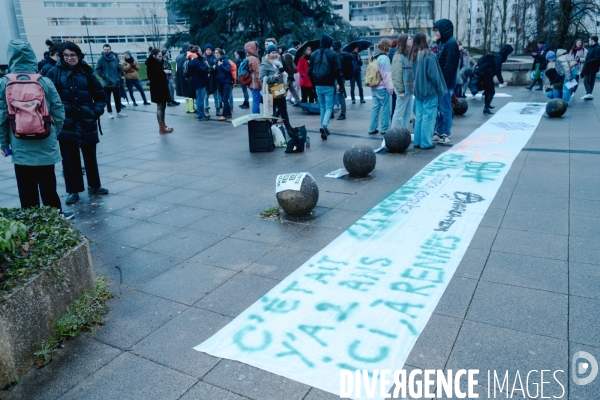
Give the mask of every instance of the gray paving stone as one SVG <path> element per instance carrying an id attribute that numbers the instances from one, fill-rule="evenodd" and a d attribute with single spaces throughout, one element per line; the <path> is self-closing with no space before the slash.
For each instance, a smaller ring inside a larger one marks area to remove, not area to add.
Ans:
<path id="1" fill-rule="evenodd" d="M 591 200 L 600 200 L 600 177 L 593 175 L 583 175 L 577 174 L 571 176 L 570 190 L 570 194 L 572 198 L 584 199 Z"/>
<path id="2" fill-rule="evenodd" d="M 122 351 L 94 340 L 87 335 L 82 335 L 75 339 L 64 343 L 64 348 L 60 348 L 53 353 L 52 362 L 43 368 L 32 368 L 10 392 L 0 391 L 0 398 L 7 400 L 27 399 L 32 400 L 43 400 L 59 398 L 84 379 L 117 357 Z"/>
<path id="3" fill-rule="evenodd" d="M 192 207 L 203 208 L 203 202 L 202 197 L 209 193 L 204 191 L 199 190 L 195 190 L 186 188 L 171 188 L 170 191 L 160 195 L 155 198 L 158 201 L 171 204 L 183 205 Z"/>
<path id="4" fill-rule="evenodd" d="M 341 229 L 321 228 L 313 226 L 307 226 L 289 239 L 285 241 L 285 245 L 293 247 L 317 252 L 325 247 L 345 231 Z"/>
<path id="5" fill-rule="evenodd" d="M 208 399 L 231 400 L 242 400 L 246 398 L 233 393 L 223 389 L 217 387 L 213 385 L 207 384 L 203 382 L 197 382 L 194 386 L 187 391 L 179 400 L 189 400 Z"/>
<path id="6" fill-rule="evenodd" d="M 130 180 L 143 183 L 151 183 L 155 181 L 163 178 L 167 178 L 174 175 L 176 173 L 172 172 L 154 171 L 148 171 L 146 170 L 141 173 L 133 175 L 128 176 L 127 179 Z M 142 156 L 138 156 L 137 158 L 142 158 Z"/>
<path id="7" fill-rule="evenodd" d="M 537 232 L 515 230 L 500 228 L 491 251 L 528 255 L 536 257 L 559 259 L 560 260 L 567 260 L 568 256 L 568 237 L 566 236 Z"/>
<path id="8" fill-rule="evenodd" d="M 483 226 L 479 226 L 473 237 L 469 246 L 470 249 L 490 250 L 493 244 L 498 233 L 498 228 L 489 227 Z"/>
<path id="9" fill-rule="evenodd" d="M 113 194 L 111 190 L 111 193 L 107 196 L 99 197 L 95 198 L 93 203 L 90 203 L 89 207 L 95 207 L 100 211 L 107 212 L 111 212 L 131 205 L 135 203 L 139 202 L 139 199 L 118 194 Z M 80 206 L 81 202 L 76 205 Z"/>
<path id="10" fill-rule="evenodd" d="M 155 277 L 181 263 L 181 259 L 151 252 L 144 250 L 137 250 L 133 252 L 125 255 L 111 266 L 115 270 L 114 265 L 118 265 L 121 271 L 123 284 L 130 287 L 138 287 Z M 115 282 L 120 282 L 121 276 L 117 275 L 120 279 Z"/>
<path id="11" fill-rule="evenodd" d="M 326 191 L 319 191 L 319 199 L 317 205 L 323 207 L 336 207 L 340 204 L 348 199 L 352 196 L 351 194 Z"/>
<path id="12" fill-rule="evenodd" d="M 136 175 L 144 173 L 145 171 L 129 167 L 128 167 L 126 168 L 117 168 L 111 171 L 106 171 L 106 168 L 102 173 L 102 177 L 117 179 L 131 178 Z M 128 182 L 132 182 L 131 187 L 135 186 L 143 182 L 137 181 L 136 180 L 134 184 L 132 180 Z"/>
<path id="13" fill-rule="evenodd" d="M 95 339 L 123 350 L 129 349 L 135 344 L 176 316 L 186 308 L 184 305 L 139 292 L 123 288 L 121 294 L 117 292 L 115 297 L 108 302 L 110 311 L 105 317 L 105 325 L 96 332 Z"/>
<path id="14" fill-rule="evenodd" d="M 526 195 L 514 194 L 511 199 L 510 203 L 508 207 L 508 211 L 516 211 L 529 212 L 546 213 L 556 215 L 565 214 L 569 207 L 569 199 L 547 197 L 532 195 Z"/>
<path id="15" fill-rule="evenodd" d="M 481 280 L 504 284 L 561 293 L 568 293 L 569 272 L 568 265 L 566 261 L 535 257 L 505 253 L 491 252 L 482 275 Z"/>
<path id="16" fill-rule="evenodd" d="M 202 232 L 184 228 L 179 228 L 174 232 L 162 237 L 155 241 L 143 247 L 146 250 L 168 255 L 182 259 L 188 259 L 219 242 L 223 240 L 224 236 Z"/>
<path id="17" fill-rule="evenodd" d="M 234 202 L 239 201 L 243 197 L 234 195 L 214 192 L 210 192 L 200 198 L 197 204 L 197 207 L 212 210 L 218 211 L 222 211 L 226 210 L 228 206 Z"/>
<path id="18" fill-rule="evenodd" d="M 600 389 L 600 381 L 597 376 L 592 382 L 586 385 L 578 385 L 571 381 L 569 387 L 569 399 L 580 400 L 597 400 Z M 596 360 L 600 360 L 600 348 L 583 345 L 576 343 L 570 343 L 570 360 L 576 352 L 583 351 L 592 355 Z M 571 370 L 571 374 L 576 373 L 579 378 L 584 378 L 590 375 L 590 367 L 584 374 L 580 374 L 575 371 Z M 578 359 L 577 366 L 582 362 L 587 362 L 583 359 Z"/>
<path id="19" fill-rule="evenodd" d="M 480 276 L 483 270 L 490 252 L 489 250 L 485 250 L 473 248 L 468 248 L 459 265 L 456 270 L 454 275 L 472 279 L 479 279 Z"/>
<path id="20" fill-rule="evenodd" d="M 332 209 L 315 219 L 311 224 L 317 227 L 325 227 L 335 229 L 342 229 L 344 230 L 348 228 L 364 216 L 364 213 L 360 212 L 353 211 L 341 209 Z"/>
<path id="21" fill-rule="evenodd" d="M 571 236 L 569 243 L 569 260 L 572 262 L 584 263 L 600 265 L 600 248 L 598 245 L 598 240 L 594 238 Z"/>
<path id="22" fill-rule="evenodd" d="M 583 237 L 596 238 L 600 238 L 600 218 L 594 218 L 589 216 L 577 215 L 571 215 L 569 219 L 569 226 L 570 228 L 569 233 L 574 236 Z"/>
<path id="23" fill-rule="evenodd" d="M 489 208 L 481 221 L 480 226 L 484 226 L 496 228 L 499 228 L 501 224 L 504 217 L 505 211 L 504 209 L 494 208 Z"/>
<path id="24" fill-rule="evenodd" d="M 454 276 L 451 280 L 434 311 L 436 313 L 460 319 L 464 318 L 466 314 L 477 285 L 477 280 Z"/>
<path id="25" fill-rule="evenodd" d="M 150 222 L 182 228 L 201 220 L 213 213 L 213 211 L 179 205 L 164 212 L 148 218 L 147 221 Z"/>
<path id="26" fill-rule="evenodd" d="M 340 395 L 338 394 L 334 394 L 312 387 L 308 393 L 303 399 L 304 400 L 333 400 L 340 399 Z"/>
<path id="27" fill-rule="evenodd" d="M 568 302 L 567 295 L 532 289 L 481 281 L 478 286 L 472 301 L 466 319 L 535 334 L 549 336 L 559 339 L 567 339 Z"/>
<path id="28" fill-rule="evenodd" d="M 249 225 L 257 219 L 257 217 L 236 213 L 231 213 L 212 211 L 207 216 L 207 217 L 188 226 L 188 228 L 200 231 L 213 233 L 228 236 Z"/>
<path id="29" fill-rule="evenodd" d="M 529 371 L 535 370 L 568 371 L 569 364 L 568 345 L 566 341 L 532 334 L 476 322 L 465 320 L 448 361 L 446 368 L 455 371 L 459 369 L 479 369 L 479 385 L 488 386 L 487 371 L 492 371 L 492 379 L 494 370 L 502 374 L 509 370 L 510 381 L 514 380 L 517 369 L 523 379 Z M 546 387 L 549 393 L 560 394 L 560 386 L 550 377 L 551 383 Z M 539 373 L 536 378 L 536 383 L 540 382 Z M 532 382 L 534 377 L 530 377 Z"/>
<path id="30" fill-rule="evenodd" d="M 259 369 L 251 366 L 234 361 L 224 359 L 204 377 L 203 381 L 210 384 L 223 388 L 247 397 L 251 399 L 262 400 L 299 399 L 303 399 L 308 392 L 310 387 L 300 383 Z"/>
<path id="31" fill-rule="evenodd" d="M 64 398 L 76 400 L 85 399 L 93 400 L 137 398 L 158 398 L 166 400 L 177 399 L 198 381 L 191 377 L 153 363 L 149 361 L 126 352 L 86 380 L 68 392 Z"/>
<path id="32" fill-rule="evenodd" d="M 461 319 L 446 316 L 438 314 L 433 314 L 414 346 L 406 361 L 407 364 L 422 369 L 443 369 L 446 364 L 462 323 Z"/>
<path id="33" fill-rule="evenodd" d="M 233 238 L 229 237 L 195 255 L 191 260 L 192 261 L 213 265 L 235 271 L 239 271 L 244 269 L 267 253 L 273 248 L 272 244 L 251 241 Z M 201 233 L 204 235 L 207 233 Z"/>
<path id="34" fill-rule="evenodd" d="M 118 209 L 115 211 L 113 211 L 114 214 L 119 215 L 126 217 L 140 220 L 144 220 L 148 218 L 166 211 L 174 207 L 173 205 L 152 200 L 142 200 L 138 202 L 126 207 Z"/>
<path id="35" fill-rule="evenodd" d="M 183 262 L 160 275 L 140 287 L 140 291 L 185 304 L 192 305 L 231 278 L 236 272 L 225 269 L 201 264 L 193 262 Z"/>
<path id="36" fill-rule="evenodd" d="M 212 177 L 205 177 L 198 180 L 187 185 L 183 186 L 184 188 L 200 190 L 208 192 L 213 192 L 228 185 L 228 183 L 216 178 Z M 204 173 L 203 176 L 207 176 Z"/>
<path id="37" fill-rule="evenodd" d="M 569 262 L 569 294 L 576 296 L 592 298 L 600 300 L 600 265 L 576 263 L 574 262 Z"/>
<path id="38" fill-rule="evenodd" d="M 133 353 L 141 356 L 161 365 L 197 378 L 201 378 L 207 373 L 218 363 L 220 359 L 195 350 L 194 347 L 211 337 L 232 320 L 231 318 L 207 311 L 190 307 L 151 334 L 133 347 Z"/>
<path id="39" fill-rule="evenodd" d="M 574 296 L 570 296 L 569 301 L 569 341 L 596 347 L 600 347 L 600 300 L 585 298 Z"/>
<path id="40" fill-rule="evenodd" d="M 113 242 L 132 247 L 140 248 L 164 236 L 169 234 L 175 230 L 174 227 L 142 221 L 121 230 L 114 232 L 105 239 Z"/>
<path id="41" fill-rule="evenodd" d="M 303 225 L 286 222 L 282 222 L 260 219 L 256 219 L 254 222 L 247 226 L 242 230 L 237 231 L 230 237 L 246 240 L 276 244 L 287 242 L 305 226 Z"/>
<path id="42" fill-rule="evenodd" d="M 569 221 L 567 213 L 555 214 L 507 210 L 502 223 L 502 228 L 525 231 L 532 231 L 550 233 L 560 235 L 569 235 Z"/>
<path id="43" fill-rule="evenodd" d="M 569 203 L 569 211 L 571 215 L 584 216 L 588 216 L 594 218 L 600 218 L 600 201 L 589 200 L 572 198 Z"/>
<path id="44" fill-rule="evenodd" d="M 280 282 L 279 281 L 242 272 L 237 274 L 232 278 L 193 305 L 197 307 L 232 317 L 235 317 L 259 299 Z"/>
<path id="45" fill-rule="evenodd" d="M 528 195 L 532 196 L 536 195 L 544 197 L 569 198 L 569 184 L 558 184 L 538 183 L 536 184 L 532 181 L 519 181 L 515 187 L 514 194 Z"/>
<path id="46" fill-rule="evenodd" d="M 126 190 L 120 193 L 122 195 L 139 199 L 153 199 L 158 196 L 173 190 L 173 188 L 168 186 L 163 185 L 159 185 L 148 183 L 144 183 L 128 190 Z"/>
<path id="47" fill-rule="evenodd" d="M 290 247 L 278 246 L 248 267 L 246 268 L 246 272 L 274 279 L 278 280 L 282 280 L 310 259 L 316 253 L 312 251 L 296 249 Z"/>

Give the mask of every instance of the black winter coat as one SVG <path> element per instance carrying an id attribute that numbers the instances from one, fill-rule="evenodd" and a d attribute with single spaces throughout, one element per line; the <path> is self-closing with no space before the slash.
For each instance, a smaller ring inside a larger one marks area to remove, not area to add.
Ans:
<path id="1" fill-rule="evenodd" d="M 147 69 L 147 74 L 150 84 L 151 101 L 155 103 L 168 103 L 171 99 L 168 84 L 167 77 L 164 71 L 164 66 L 162 62 L 155 59 L 154 56 L 150 55 L 145 62 Z"/>
<path id="2" fill-rule="evenodd" d="M 73 67 L 59 60 L 53 68 L 48 71 L 46 77 L 53 82 L 64 106 L 65 114 L 65 120 L 61 131 L 58 136 L 59 141 L 70 141 L 82 145 L 94 144 L 99 142 L 98 131 L 98 119 L 103 114 L 107 99 L 102 85 L 95 75 L 94 70 L 84 61 Z"/>
<path id="3" fill-rule="evenodd" d="M 438 42 L 438 51 L 437 56 L 447 88 L 451 90 L 455 88 L 460 56 L 460 53 L 457 42 L 453 36 L 453 25 L 451 21 L 447 19 L 439 19 L 434 25 L 440 33 L 441 38 Z"/>
<path id="4" fill-rule="evenodd" d="M 49 70 L 53 68 L 56 64 L 58 62 L 48 56 L 45 56 L 44 60 L 40 61 L 40 63 L 38 63 L 39 74 L 43 76 L 46 76 Z"/>
<path id="5" fill-rule="evenodd" d="M 493 78 L 495 75 L 499 83 L 503 84 L 504 82 L 502 75 L 502 65 L 507 59 L 514 49 L 511 45 L 505 44 L 498 53 L 489 53 L 479 59 L 472 78 L 470 82 L 470 90 L 475 93 L 479 90 L 483 90 L 483 83 L 487 80 L 491 80 L 493 85 Z"/>
<path id="6" fill-rule="evenodd" d="M 339 86 L 343 86 L 342 68 L 340 59 L 334 51 L 330 48 L 333 43 L 333 38 L 327 34 L 322 34 L 320 41 L 320 47 L 311 54 L 308 73 L 313 87 L 320 86 L 335 86 L 336 82 Z M 330 74 L 326 77 L 320 78 L 315 77 L 313 73 L 314 66 L 321 57 L 324 57 L 329 67 Z"/>
<path id="7" fill-rule="evenodd" d="M 585 60 L 585 63 L 582 69 L 584 74 L 589 74 L 598 73 L 600 66 L 600 44 L 595 44 L 595 45 L 588 47 L 588 53 Z"/>

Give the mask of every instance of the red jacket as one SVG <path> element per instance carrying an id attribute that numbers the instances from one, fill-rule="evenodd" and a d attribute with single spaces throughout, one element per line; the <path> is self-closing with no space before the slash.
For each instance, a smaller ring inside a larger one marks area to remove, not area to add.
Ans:
<path id="1" fill-rule="evenodd" d="M 308 68 L 309 70 L 308 60 L 304 57 L 303 57 L 299 60 L 297 69 L 300 76 L 300 86 L 303 87 L 312 87 L 312 84 L 308 75 Z"/>

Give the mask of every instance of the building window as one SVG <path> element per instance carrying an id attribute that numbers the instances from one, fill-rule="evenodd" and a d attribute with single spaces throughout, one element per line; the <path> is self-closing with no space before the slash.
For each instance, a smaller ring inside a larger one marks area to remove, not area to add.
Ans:
<path id="1" fill-rule="evenodd" d="M 167 25 L 167 18 L 151 18 L 153 19 L 145 18 L 89 18 L 85 19 L 81 18 L 48 18 L 47 20 L 49 26 L 85 26 L 87 20 L 87 25 L 108 26 L 120 26 L 124 25 L 129 26 L 154 25 Z"/>
<path id="2" fill-rule="evenodd" d="M 343 9 L 343 5 L 333 5 L 333 9 L 336 10 L 341 10 Z"/>
<path id="3" fill-rule="evenodd" d="M 481 29 L 476 29 L 476 34 L 481 34 Z"/>
<path id="4" fill-rule="evenodd" d="M 514 38 L 510 37 L 512 38 L 509 38 L 509 41 L 508 39 L 509 43 L 514 43 Z"/>
<path id="5" fill-rule="evenodd" d="M 165 2 L 58 2 L 48 1 L 44 3 L 44 7 L 47 8 L 135 8 L 139 7 L 146 8 L 165 8 Z"/>
<path id="6" fill-rule="evenodd" d="M 476 45 L 480 45 L 480 41 L 478 38 L 476 41 Z"/>

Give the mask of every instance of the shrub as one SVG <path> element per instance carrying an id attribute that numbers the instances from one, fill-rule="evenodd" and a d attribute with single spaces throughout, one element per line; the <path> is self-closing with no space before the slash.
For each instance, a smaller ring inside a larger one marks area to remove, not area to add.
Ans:
<path id="1" fill-rule="evenodd" d="M 27 209 L 14 209 L 0 208 L 0 297 L 31 277 L 42 271 L 51 271 L 54 263 L 62 257 L 66 251 L 80 243 L 83 238 L 82 234 L 70 225 L 70 223 L 61 216 L 56 208 L 47 207 Z"/>

